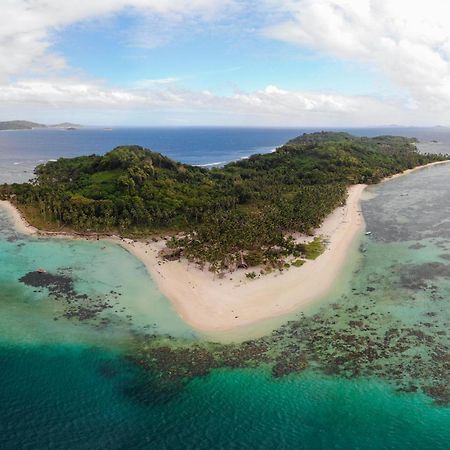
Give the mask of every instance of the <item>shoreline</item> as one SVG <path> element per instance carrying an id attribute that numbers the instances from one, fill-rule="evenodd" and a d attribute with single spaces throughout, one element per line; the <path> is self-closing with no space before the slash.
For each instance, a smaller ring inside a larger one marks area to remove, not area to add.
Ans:
<path id="1" fill-rule="evenodd" d="M 202 270 L 186 260 L 176 261 L 162 261 L 158 256 L 159 252 L 165 245 L 165 241 L 136 241 L 116 236 L 106 236 L 101 238 L 120 245 L 142 262 L 162 293 L 167 297 L 180 317 L 193 328 L 203 333 L 212 335 L 230 331 L 289 314 L 324 297 L 331 291 L 344 268 L 349 251 L 357 236 L 361 234 L 365 226 L 360 206 L 361 200 L 367 184 L 349 186 L 346 204 L 335 209 L 315 232 L 313 236 L 323 236 L 327 241 L 326 251 L 314 260 L 307 260 L 300 268 L 292 267 L 287 271 L 268 274 L 253 280 L 248 280 L 245 275 L 248 270 L 240 269 L 221 278 L 208 271 Z M 0 201 L 0 205 L 7 209 L 18 231 L 25 234 L 65 238 L 94 239 L 94 236 L 41 231 L 30 225 L 15 206 L 8 201 Z M 384 179 L 380 182 L 391 180 L 431 166 L 450 163 L 450 159 L 416 167 Z"/>
<path id="2" fill-rule="evenodd" d="M 159 252 L 165 245 L 165 240 L 153 241 L 137 241 L 116 236 L 107 236 L 100 238 L 119 245 L 143 263 L 160 290 L 169 300 L 180 317 L 196 330 L 208 335 L 222 333 L 288 314 L 324 296 L 333 286 L 347 259 L 347 253 L 357 234 L 362 230 L 364 222 L 359 208 L 361 196 L 366 186 L 361 184 L 350 187 L 346 204 L 334 210 L 315 232 L 313 236 L 322 236 L 328 241 L 324 253 L 314 260 L 308 260 L 299 268 L 293 267 L 282 273 L 277 271 L 249 281 L 245 275 L 248 270 L 240 269 L 221 279 L 211 272 L 199 269 L 196 265 L 185 260 L 177 261 L 163 261 L 158 257 Z M 96 239 L 89 235 L 40 231 L 29 224 L 17 208 L 9 201 L 0 201 L 0 205 L 7 209 L 18 231 L 25 234 L 46 237 L 73 239 Z"/>
<path id="3" fill-rule="evenodd" d="M 249 281 L 244 274 L 249 270 L 240 269 L 227 275 L 222 279 L 210 272 L 199 269 L 195 265 L 184 260 L 165 262 L 159 260 L 158 253 L 165 243 L 121 242 L 122 246 L 143 262 L 147 269 L 151 273 L 161 292 L 170 299 L 180 317 L 194 328 L 206 334 L 217 334 L 244 327 L 291 313 L 326 295 L 333 287 L 347 260 L 347 255 L 356 236 L 360 234 L 364 226 L 364 222 L 360 208 L 360 200 L 367 185 L 359 184 L 350 187 L 346 205 L 336 208 L 315 232 L 314 236 L 323 236 L 328 242 L 324 253 L 314 260 L 308 260 L 299 268 L 292 267 L 282 273 L 276 272 Z"/>
<path id="4" fill-rule="evenodd" d="M 409 174 L 420 170 L 438 165 L 446 164 L 450 163 L 450 160 L 444 160 L 442 161 L 438 161 L 420 166 L 415 167 L 393 175 L 385 178 L 381 180 L 378 184 L 395 179 L 399 177 L 404 176 Z"/>
<path id="5" fill-rule="evenodd" d="M 22 214 L 18 208 L 9 201 L 5 200 L 0 200 L 0 207 L 3 207 L 10 215 L 13 221 L 15 229 L 19 232 L 23 234 L 30 235 L 35 235 L 41 233 L 38 229 L 30 224 L 28 222 Z M 48 232 L 42 232 L 46 234 Z"/>

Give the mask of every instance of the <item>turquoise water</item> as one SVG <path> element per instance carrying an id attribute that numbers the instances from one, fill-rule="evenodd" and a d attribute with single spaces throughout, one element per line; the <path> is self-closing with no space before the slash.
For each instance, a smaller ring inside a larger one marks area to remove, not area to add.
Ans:
<path id="1" fill-rule="evenodd" d="M 149 449 L 221 448 L 226 449 L 450 449 L 450 252 L 450 165 L 425 170 L 369 189 L 373 197 L 362 204 L 370 235 L 361 239 L 359 258 L 350 280 L 311 311 L 286 318 L 287 322 L 272 332 L 242 344 L 208 343 L 182 322 L 156 288 L 142 265 L 120 247 L 102 242 L 43 240 L 24 237 L 13 231 L 5 213 L 0 211 L 0 374 L 0 448 Z M 40 267 L 44 267 L 53 276 L 46 286 L 30 286 L 30 280 L 42 282 L 43 278 L 20 279 Z"/>
<path id="2" fill-rule="evenodd" d="M 9 407 L 0 410 L 0 429 L 2 433 L 2 448 L 112 448 L 116 449 L 137 448 L 196 448 L 200 449 L 221 448 L 251 449 L 256 448 L 341 449 L 358 448 L 362 449 L 403 448 L 443 449 L 449 446 L 448 416 L 443 409 L 433 407 L 423 396 L 393 395 L 389 388 L 381 383 L 363 381 L 355 382 L 309 375 L 274 381 L 262 370 L 215 371 L 210 377 L 194 380 L 180 395 L 168 402 L 146 397 L 150 394 L 143 391 L 137 399 L 127 393 L 127 389 L 132 389 L 137 374 L 121 360 L 99 351 L 69 347 L 49 347 L 36 349 L 2 349 L 2 388 L 0 400 Z"/>
<path id="3" fill-rule="evenodd" d="M 118 245 L 103 241 L 92 241 L 38 238 L 24 236 L 14 231 L 6 211 L 0 208 L 0 285 L 2 290 L 0 324 L 1 333 L 0 341 L 35 344 L 68 342 L 97 343 L 108 345 L 112 339 L 115 346 L 134 333 L 149 333 L 168 334 L 178 337 L 191 337 L 196 335 L 176 314 L 170 304 L 157 289 L 147 272 L 145 266 Z M 65 295 L 49 297 L 49 291 L 24 284 L 18 280 L 28 273 L 35 271 L 43 267 L 47 272 L 64 276 L 73 283 L 73 289 L 77 295 L 85 295 L 88 299 L 80 301 L 68 300 Z M 65 320 L 64 315 L 76 307 L 106 303 L 108 307 L 99 312 L 94 320 Z"/>

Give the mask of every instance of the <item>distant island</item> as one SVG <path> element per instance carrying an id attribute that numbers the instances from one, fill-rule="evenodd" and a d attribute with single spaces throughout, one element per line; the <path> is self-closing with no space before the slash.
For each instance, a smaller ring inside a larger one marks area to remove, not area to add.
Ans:
<path id="1" fill-rule="evenodd" d="M 21 120 L 15 120 L 11 121 L 6 121 L 0 122 L 0 131 L 5 130 L 3 131 L 12 130 L 26 130 L 44 128 L 55 128 L 74 129 L 82 127 L 80 125 L 67 122 L 51 125 L 47 125 L 39 123 L 29 121 Z"/>
<path id="2" fill-rule="evenodd" d="M 82 128 L 82 125 L 68 122 L 62 122 L 64 123 L 60 123 L 46 126 L 49 128 L 58 128 L 73 129 Z"/>

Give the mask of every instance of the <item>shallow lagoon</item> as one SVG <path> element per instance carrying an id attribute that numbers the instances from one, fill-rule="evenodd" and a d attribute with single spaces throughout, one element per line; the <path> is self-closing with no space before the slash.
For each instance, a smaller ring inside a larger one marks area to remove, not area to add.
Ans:
<path id="1" fill-rule="evenodd" d="M 190 337 L 196 335 L 176 314 L 171 305 L 157 289 L 142 263 L 136 259 L 120 246 L 106 241 L 93 241 L 28 237 L 14 231 L 6 211 L 0 209 L 0 284 L 2 294 L 0 324 L 2 331 L 0 339 L 25 342 L 30 344 L 70 342 L 91 343 L 91 339 L 107 345 L 110 339 L 119 342 L 129 334 L 148 332 L 177 336 Z M 59 276 L 69 284 L 56 289 L 28 285 L 19 280 L 41 267 L 54 276 Z M 99 312 L 93 320 L 84 320 L 77 309 L 99 305 Z M 65 315 L 74 314 L 74 320 L 67 320 Z M 81 300 L 69 298 L 74 296 L 87 297 Z M 17 326 L 12 325 L 17 320 Z"/>
<path id="2" fill-rule="evenodd" d="M 450 408 L 448 404 L 450 361 L 449 327 L 450 323 L 450 201 L 450 166 L 438 166 L 370 188 L 371 198 L 362 204 L 370 235 L 362 238 L 351 278 L 312 309 L 286 318 L 284 325 L 243 345 L 210 344 L 184 325 L 157 290 L 141 264 L 119 247 L 105 243 L 24 238 L 13 231 L 1 211 L 0 271 L 2 344 L 0 354 L 2 371 L 0 433 L 3 448 L 214 448 L 397 449 L 446 449 L 450 447 Z M 74 305 L 85 304 L 87 299 L 72 300 L 59 291 L 50 298 L 46 289 L 27 286 L 18 279 L 41 266 L 72 281 L 76 295 L 86 295 L 90 301 L 111 304 L 92 318 L 80 320 L 80 315 L 64 316 Z"/>

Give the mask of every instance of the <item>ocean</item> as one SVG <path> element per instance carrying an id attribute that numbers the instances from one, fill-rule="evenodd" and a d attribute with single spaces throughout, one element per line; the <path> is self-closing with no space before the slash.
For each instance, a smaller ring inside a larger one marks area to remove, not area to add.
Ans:
<path id="1" fill-rule="evenodd" d="M 160 152 L 173 159 L 186 163 L 210 167 L 246 157 L 254 153 L 270 152 L 276 147 L 299 134 L 304 130 L 288 129 L 220 128 L 116 128 L 106 131 L 100 128 L 83 128 L 69 131 L 62 129 L 39 129 L 19 131 L 0 131 L 0 177 L 8 181 L 27 181 L 32 175 L 33 170 L 36 165 L 53 159 L 93 154 L 102 154 L 120 145 L 139 145 Z"/>
<path id="2" fill-rule="evenodd" d="M 14 230 L 6 211 L 0 210 L 0 449 L 341 449 L 438 449 L 450 449 L 450 203 L 450 165 L 425 169 L 370 188 L 361 207 L 370 235 L 362 235 L 345 277 L 328 296 L 306 311 L 292 314 L 271 330 L 244 343 L 212 343 L 185 324 L 158 290 L 142 264 L 119 246 L 105 242 L 68 241 L 24 236 Z M 105 151 L 124 142 L 148 146 L 185 162 L 207 164 L 245 157 L 256 151 L 268 151 L 304 130 L 191 129 L 170 138 L 172 130 L 135 130 L 120 131 L 86 130 L 75 131 L 43 130 L 0 133 L 0 182 L 23 177 L 23 172 L 10 172 L 10 167 L 59 157 Z M 422 130 L 423 150 L 445 149 L 450 135 L 441 130 Z M 34 278 L 32 272 L 44 265 L 49 273 L 45 278 Z M 382 130 L 358 130 L 362 134 L 387 134 Z"/>

